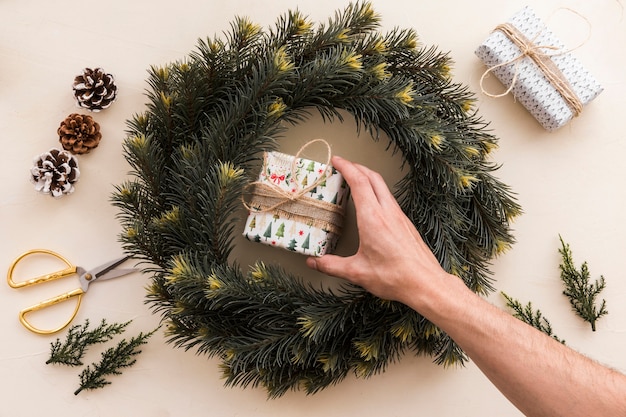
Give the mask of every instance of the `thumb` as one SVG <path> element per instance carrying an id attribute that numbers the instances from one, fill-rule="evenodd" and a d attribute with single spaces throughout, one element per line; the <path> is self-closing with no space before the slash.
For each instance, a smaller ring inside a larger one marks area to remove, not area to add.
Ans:
<path id="1" fill-rule="evenodd" d="M 348 268 L 350 262 L 345 257 L 329 254 L 318 257 L 311 257 L 307 258 L 306 263 L 309 268 L 313 269 L 325 274 L 345 279 L 350 279 Z"/>

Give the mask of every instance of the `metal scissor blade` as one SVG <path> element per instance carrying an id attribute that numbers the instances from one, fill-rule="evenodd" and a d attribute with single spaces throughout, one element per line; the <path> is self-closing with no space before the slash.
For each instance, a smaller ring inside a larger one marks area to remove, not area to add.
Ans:
<path id="1" fill-rule="evenodd" d="M 103 275 L 112 270 L 123 263 L 131 257 L 129 256 L 125 256 L 118 258 L 107 263 L 101 265 L 87 272 L 90 273 L 94 276 L 95 279 L 99 279 Z"/>
<path id="2" fill-rule="evenodd" d="M 138 269 L 136 268 L 126 268 L 124 269 L 117 269 L 111 270 L 101 275 L 96 279 L 98 280 L 107 280 L 120 277 L 138 271 Z"/>
<path id="3" fill-rule="evenodd" d="M 123 256 L 92 269 L 81 275 L 79 279 L 81 284 L 82 289 L 86 292 L 90 283 L 100 279 L 109 279 L 118 277 L 134 271 L 129 269 L 123 270 L 127 272 L 123 273 L 118 273 L 120 272 L 114 269 L 130 258 L 130 256 Z"/>

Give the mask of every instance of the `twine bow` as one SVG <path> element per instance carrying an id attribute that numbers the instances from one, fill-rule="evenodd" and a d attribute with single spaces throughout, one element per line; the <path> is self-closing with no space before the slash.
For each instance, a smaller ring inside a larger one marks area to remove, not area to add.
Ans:
<path id="1" fill-rule="evenodd" d="M 250 192 L 251 198 L 248 203 L 242 195 L 242 203 L 249 211 L 263 213 L 268 212 L 308 224 L 321 229 L 340 235 L 342 228 L 345 211 L 342 206 L 310 197 L 306 195 L 326 180 L 331 172 L 330 160 L 332 155 L 330 146 L 324 139 L 315 139 L 302 146 L 293 158 L 290 169 L 291 179 L 296 177 L 297 162 L 304 150 L 311 145 L 319 142 L 325 144 L 327 151 L 327 159 L 325 163 L 325 170 L 319 175 L 315 181 L 303 188 L 299 188 L 298 182 L 295 183 L 295 189 L 287 190 L 279 185 L 288 175 L 272 175 L 269 182 L 259 181 L 252 182 L 247 186 L 253 188 Z M 267 164 L 267 155 L 264 163 Z"/>
<path id="2" fill-rule="evenodd" d="M 482 92 L 489 97 L 497 98 L 502 97 L 511 92 L 517 82 L 521 60 L 527 57 L 531 58 L 539 68 L 547 79 L 562 97 L 576 117 L 582 112 L 583 104 L 572 88 L 567 79 L 551 58 L 552 57 L 567 54 L 583 45 L 589 37 L 582 43 L 575 48 L 564 51 L 557 47 L 550 45 L 538 45 L 534 42 L 541 32 L 538 33 L 532 40 L 527 38 L 523 33 L 510 23 L 504 23 L 496 27 L 494 31 L 499 30 L 507 36 L 520 50 L 520 54 L 512 59 L 488 68 L 482 75 L 480 79 L 480 87 Z M 499 68 L 511 64 L 515 64 L 513 78 L 510 85 L 507 90 L 500 94 L 493 94 L 486 91 L 483 85 L 485 79 L 490 73 Z M 578 13 L 570 9 L 565 9 L 582 17 L 589 25 L 589 21 Z M 543 50 L 559 51 L 554 53 L 547 53 Z"/>

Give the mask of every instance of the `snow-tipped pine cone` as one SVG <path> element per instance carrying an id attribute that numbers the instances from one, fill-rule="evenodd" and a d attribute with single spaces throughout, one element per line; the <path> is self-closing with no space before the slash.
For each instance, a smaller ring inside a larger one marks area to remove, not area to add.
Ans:
<path id="1" fill-rule="evenodd" d="M 87 153 L 98 146 L 102 136 L 100 132 L 100 126 L 91 116 L 82 114 L 72 113 L 62 121 L 57 131 L 63 149 L 69 151 L 74 154 L 82 154 Z"/>
<path id="2" fill-rule="evenodd" d="M 74 192 L 74 184 L 78 181 L 80 174 L 76 157 L 64 150 L 52 149 L 34 158 L 31 170 L 31 182 L 36 185 L 34 189 L 45 194 L 49 194 L 57 198 L 70 193 Z"/>
<path id="3" fill-rule="evenodd" d="M 97 112 L 110 106 L 116 98 L 117 92 L 117 87 L 115 84 L 113 74 L 108 74 L 101 68 L 84 68 L 82 74 L 75 77 L 73 87 L 74 95 L 77 101 L 77 106 Z"/>

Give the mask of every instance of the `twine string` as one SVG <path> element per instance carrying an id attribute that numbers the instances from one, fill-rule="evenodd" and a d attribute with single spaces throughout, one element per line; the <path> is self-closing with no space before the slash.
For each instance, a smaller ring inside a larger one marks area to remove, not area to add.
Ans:
<path id="1" fill-rule="evenodd" d="M 480 87 L 483 94 L 493 98 L 500 98 L 510 93 L 516 84 L 519 76 L 519 66 L 524 58 L 530 57 L 540 69 L 546 78 L 553 86 L 572 110 L 576 117 L 582 112 L 582 103 L 572 88 L 567 79 L 551 58 L 555 56 L 565 55 L 582 46 L 587 42 L 590 37 L 591 28 L 588 19 L 571 9 L 563 8 L 579 16 L 587 22 L 589 29 L 587 37 L 583 42 L 574 48 L 563 50 L 561 48 L 551 45 L 536 45 L 536 40 L 542 33 L 543 29 L 536 34 L 532 39 L 529 39 L 513 25 L 509 23 L 500 24 L 493 31 L 498 30 L 505 34 L 520 50 L 520 54 L 505 62 L 493 66 L 487 69 L 482 75 L 480 79 Z M 498 94 L 494 94 L 487 91 L 484 87 L 484 79 L 492 72 L 501 67 L 510 65 L 514 64 L 512 81 L 508 88 L 502 93 Z M 546 50 L 551 51 L 556 51 L 553 53 L 543 52 Z"/>

